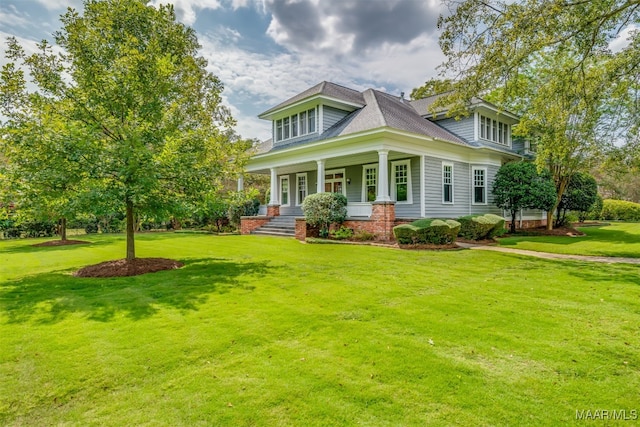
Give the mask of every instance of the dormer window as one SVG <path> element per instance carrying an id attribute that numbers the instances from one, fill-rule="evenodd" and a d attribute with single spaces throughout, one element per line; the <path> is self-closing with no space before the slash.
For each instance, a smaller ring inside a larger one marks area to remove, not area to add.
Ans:
<path id="1" fill-rule="evenodd" d="M 480 114 L 479 119 L 480 133 L 479 131 L 480 138 L 494 143 L 510 146 L 510 126 L 506 123 L 481 115 Z"/>
<path id="2" fill-rule="evenodd" d="M 317 115 L 315 106 L 314 108 L 276 120 L 275 123 L 275 138 L 276 142 L 298 137 L 317 132 L 316 131 L 316 119 Z"/>

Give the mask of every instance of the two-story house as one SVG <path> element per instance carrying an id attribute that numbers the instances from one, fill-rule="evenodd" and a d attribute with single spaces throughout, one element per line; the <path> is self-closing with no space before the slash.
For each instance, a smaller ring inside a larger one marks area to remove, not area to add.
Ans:
<path id="1" fill-rule="evenodd" d="M 262 113 L 259 117 L 272 122 L 272 138 L 266 149 L 254 155 L 246 166 L 249 173 L 270 174 L 270 199 L 264 216 L 243 222 L 243 233 L 247 233 L 276 216 L 302 217 L 301 204 L 307 195 L 317 192 L 340 192 L 348 198 L 349 226 L 376 231 L 381 239 L 390 239 L 393 224 L 416 218 L 451 218 L 478 213 L 504 213 L 492 203 L 491 185 L 498 169 L 506 162 L 521 159 L 527 154 L 524 142 L 513 141 L 511 128 L 519 120 L 516 116 L 480 99 L 475 99 L 470 107 L 471 115 L 460 120 L 446 117 L 446 110 L 434 115 L 428 110 L 435 97 L 412 101 L 372 89 L 361 92 L 329 82 L 322 82 Z M 527 212 L 524 218 L 530 223 L 540 223 L 544 218 L 541 212 Z"/>

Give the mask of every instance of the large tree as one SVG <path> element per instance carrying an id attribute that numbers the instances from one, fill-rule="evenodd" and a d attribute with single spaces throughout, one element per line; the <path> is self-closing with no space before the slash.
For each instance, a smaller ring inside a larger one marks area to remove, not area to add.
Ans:
<path id="1" fill-rule="evenodd" d="M 516 214 L 523 209 L 533 209 L 550 210 L 556 203 L 556 194 L 553 182 L 546 172 L 539 174 L 534 164 L 527 162 L 511 162 L 503 165 L 497 172 L 492 188 L 492 192 L 496 206 L 510 212 L 511 218 L 510 231 L 515 234 L 516 226 Z"/>
<path id="2" fill-rule="evenodd" d="M 61 18 L 62 28 L 54 36 L 57 49 L 44 40 L 39 46 L 40 52 L 27 56 L 15 40 L 10 38 L 8 57 L 28 69 L 39 92 L 52 102 L 65 102 L 68 107 L 60 111 L 63 119 L 80 126 L 87 137 L 82 151 L 91 162 L 83 163 L 94 193 L 103 193 L 106 199 L 118 199 L 126 212 L 127 260 L 135 259 L 134 228 L 136 214 L 169 212 L 201 193 L 219 187 L 224 176 L 237 176 L 250 143 L 239 139 L 233 131 L 234 120 L 221 102 L 222 82 L 206 70 L 207 61 L 198 55 L 199 46 L 194 30 L 177 22 L 173 7 L 169 5 L 156 8 L 147 5 L 147 0 L 85 0 L 82 14 L 70 8 Z"/>
<path id="3" fill-rule="evenodd" d="M 451 80 L 450 91 L 433 104 L 432 108 L 447 107 L 450 115 L 458 116 L 467 113 L 466 107 L 473 96 L 486 96 L 492 92 L 500 95 L 492 100 L 503 107 L 522 114 L 522 123 L 515 131 L 537 139 L 539 166 L 548 168 L 553 174 L 559 197 L 563 193 L 569 178 L 577 170 L 587 170 L 594 145 L 604 145 L 618 138 L 632 138 L 634 131 L 623 134 L 618 129 L 637 123 L 638 105 L 637 100 L 640 63 L 640 37 L 637 31 L 628 33 L 629 39 L 626 47 L 612 52 L 609 44 L 620 34 L 627 32 L 640 17 L 640 0 L 596 0 L 569 2 L 561 0 L 532 0 L 487 2 L 483 0 L 445 0 L 452 11 L 449 15 L 440 18 L 439 25 L 442 31 L 440 45 L 448 60 L 441 66 L 441 78 Z M 426 90 L 434 86 L 427 82 Z M 548 226 L 554 224 L 549 217 Z M 419 88 L 414 93 L 424 92 Z"/>

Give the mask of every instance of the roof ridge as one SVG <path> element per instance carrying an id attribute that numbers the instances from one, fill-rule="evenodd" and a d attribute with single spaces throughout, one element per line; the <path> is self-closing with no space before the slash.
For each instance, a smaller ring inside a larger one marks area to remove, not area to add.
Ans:
<path id="1" fill-rule="evenodd" d="M 388 124 L 386 120 L 386 118 L 383 112 L 380 104 L 375 93 L 380 92 L 374 89 L 370 88 L 363 92 L 363 96 L 365 91 L 366 92 L 370 92 L 375 102 L 375 110 L 380 118 L 383 126 L 388 126 Z"/>

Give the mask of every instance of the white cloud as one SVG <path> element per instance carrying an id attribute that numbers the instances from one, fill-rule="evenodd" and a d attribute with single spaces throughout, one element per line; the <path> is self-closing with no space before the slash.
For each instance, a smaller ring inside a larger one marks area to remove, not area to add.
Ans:
<path id="1" fill-rule="evenodd" d="M 67 7 L 71 7 L 77 9 L 82 9 L 82 0 L 35 0 L 40 4 L 49 10 L 53 11 L 54 10 L 66 9 Z"/>
<path id="2" fill-rule="evenodd" d="M 197 10 L 208 9 L 215 10 L 222 6 L 219 0 L 174 0 L 170 1 L 166 0 L 153 0 L 149 3 L 155 7 L 156 7 L 162 4 L 173 3 L 178 19 L 185 24 L 190 26 L 197 20 Z"/>
<path id="3" fill-rule="evenodd" d="M 4 26 L 17 26 L 22 28 L 26 28 L 32 25 L 32 23 L 29 14 L 26 12 L 22 12 L 16 9 L 14 5 L 9 5 L 9 11 L 0 10 L 0 23 Z"/>
<path id="4" fill-rule="evenodd" d="M 634 24 L 635 25 L 630 25 L 621 31 L 617 38 L 613 40 L 609 43 L 609 47 L 612 52 L 617 53 L 619 52 L 629 45 L 631 37 L 635 32 L 640 31 L 640 25 Z"/>

